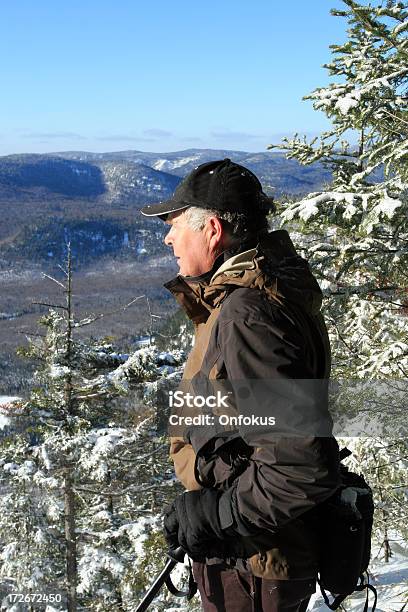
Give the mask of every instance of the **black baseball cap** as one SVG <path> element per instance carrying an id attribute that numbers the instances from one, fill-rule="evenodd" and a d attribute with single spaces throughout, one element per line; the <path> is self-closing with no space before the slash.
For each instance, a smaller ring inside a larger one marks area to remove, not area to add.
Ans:
<path id="1" fill-rule="evenodd" d="M 213 161 L 202 164 L 193 170 L 177 187 L 171 199 L 143 207 L 140 212 L 146 216 L 158 216 L 165 219 L 168 214 L 181 210 L 191 206 L 222 211 L 247 213 L 273 210 L 273 200 L 264 194 L 261 184 L 256 176 L 248 169 L 226 158 L 222 160 Z"/>

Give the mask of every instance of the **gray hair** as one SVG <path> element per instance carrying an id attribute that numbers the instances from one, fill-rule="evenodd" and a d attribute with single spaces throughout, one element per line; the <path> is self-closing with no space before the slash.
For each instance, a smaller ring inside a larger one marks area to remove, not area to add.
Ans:
<path id="1" fill-rule="evenodd" d="M 263 230 L 267 229 L 268 225 L 267 219 L 265 214 L 257 211 L 251 216 L 238 212 L 232 212 L 201 208 L 191 206 L 184 211 L 185 218 L 189 227 L 195 231 L 201 231 L 210 216 L 216 216 L 222 223 L 224 229 L 229 236 L 232 243 L 236 242 L 240 242 L 254 235 Z"/>

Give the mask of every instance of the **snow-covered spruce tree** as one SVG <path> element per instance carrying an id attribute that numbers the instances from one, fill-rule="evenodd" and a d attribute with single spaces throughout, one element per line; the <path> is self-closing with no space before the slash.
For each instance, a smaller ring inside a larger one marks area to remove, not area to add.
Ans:
<path id="1" fill-rule="evenodd" d="M 114 351 L 109 343 L 76 338 L 76 331 L 92 322 L 93 317 L 77 321 L 72 310 L 71 266 L 68 260 L 65 283 L 60 283 L 67 301 L 50 310 L 41 320 L 45 333 L 32 336 L 26 353 L 38 363 L 38 385 L 27 400 L 13 406 L 10 416 L 14 426 L 0 446 L 0 583 L 11 585 L 14 592 L 31 593 L 62 593 L 64 606 L 69 610 L 132 610 L 152 577 L 161 568 L 165 548 L 160 532 L 162 507 L 175 496 L 173 472 L 167 456 L 167 443 L 157 432 L 157 398 L 163 385 L 179 379 L 179 365 L 185 356 L 179 350 L 167 355 L 150 346 L 127 356 Z M 131 412 L 123 403 L 120 396 L 130 392 L 133 404 Z"/>
<path id="2" fill-rule="evenodd" d="M 376 526 L 380 544 L 384 545 L 385 559 L 389 558 L 389 534 L 393 530 L 408 538 L 405 482 L 408 451 L 406 440 L 392 438 L 401 435 L 401 418 L 407 401 L 408 347 L 407 325 L 408 303 L 407 289 L 408 267 L 408 90 L 408 5 L 394 0 L 362 4 L 353 0 L 343 0 L 344 10 L 332 10 L 333 15 L 347 20 L 348 36 L 344 44 L 332 45 L 332 60 L 325 65 L 333 79 L 328 86 L 319 88 L 304 98 L 312 101 L 315 109 L 324 111 L 332 123 L 332 129 L 309 142 L 298 134 L 277 146 L 286 150 L 288 156 L 306 165 L 319 160 L 333 171 L 333 182 L 325 191 L 310 194 L 299 201 L 283 205 L 282 220 L 288 224 L 299 246 L 310 261 L 325 293 L 325 316 L 329 325 L 333 352 L 333 378 L 365 381 L 363 386 L 351 385 L 344 387 L 337 403 L 357 411 L 359 423 L 364 413 L 371 419 L 375 414 L 378 438 L 361 438 L 352 444 L 356 460 L 374 488 L 377 502 Z M 350 144 L 349 140 L 357 137 L 357 144 Z"/>

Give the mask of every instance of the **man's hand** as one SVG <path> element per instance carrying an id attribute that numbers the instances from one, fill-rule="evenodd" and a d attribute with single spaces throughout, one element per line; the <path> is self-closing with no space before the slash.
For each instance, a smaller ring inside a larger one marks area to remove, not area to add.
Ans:
<path id="1" fill-rule="evenodd" d="M 164 535 L 168 545 L 169 551 L 173 551 L 177 549 L 180 545 L 178 539 L 178 535 L 179 523 L 177 513 L 175 509 L 175 502 L 165 507 L 164 530 Z"/>
<path id="2" fill-rule="evenodd" d="M 218 503 L 221 493 L 211 489 L 200 489 L 202 490 L 185 492 L 176 498 L 172 505 L 167 508 L 164 521 L 164 534 L 171 550 L 179 546 L 183 548 L 193 560 L 202 560 L 206 557 L 218 557 L 222 558 L 243 556 L 243 552 L 240 537 L 232 538 L 221 529 L 218 511 Z"/>

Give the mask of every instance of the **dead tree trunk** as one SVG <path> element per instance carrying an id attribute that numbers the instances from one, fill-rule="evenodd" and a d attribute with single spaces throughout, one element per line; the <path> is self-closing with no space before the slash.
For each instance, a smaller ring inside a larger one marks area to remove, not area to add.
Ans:
<path id="1" fill-rule="evenodd" d="M 68 612 L 76 612 L 77 608 L 77 596 L 76 592 L 77 584 L 77 566 L 76 543 L 76 513 L 75 500 L 72 483 L 71 474 L 71 467 L 66 467 L 64 475 L 64 512 L 65 534 L 66 556 L 67 595 L 67 608 Z"/>
<path id="2" fill-rule="evenodd" d="M 64 468 L 64 515 L 66 558 L 67 600 L 67 606 L 68 612 L 76 612 L 77 608 L 77 583 L 78 579 L 77 572 L 76 524 L 76 505 L 72 477 L 72 466 L 68 460 Z M 68 418 L 73 414 L 74 410 L 73 404 L 72 381 L 71 373 L 72 369 L 72 270 L 70 245 L 68 245 L 67 272 L 66 297 L 67 324 L 66 345 L 66 360 L 69 370 L 65 384 L 64 395 L 65 411 Z"/>

